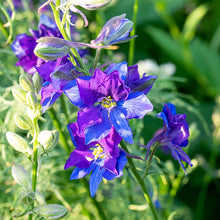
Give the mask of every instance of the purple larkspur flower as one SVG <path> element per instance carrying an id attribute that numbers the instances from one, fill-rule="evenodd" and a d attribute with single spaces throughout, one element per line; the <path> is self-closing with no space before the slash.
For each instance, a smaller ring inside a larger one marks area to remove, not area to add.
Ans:
<path id="1" fill-rule="evenodd" d="M 150 147 L 156 143 L 160 143 L 158 144 L 165 150 L 171 151 L 172 157 L 178 161 L 185 172 L 185 168 L 182 162 L 180 161 L 184 161 L 187 162 L 191 167 L 192 165 L 191 161 L 189 157 L 182 149 L 182 148 L 187 146 L 188 144 L 189 131 L 188 124 L 186 120 L 186 114 L 176 114 L 176 110 L 175 105 L 171 104 L 173 103 L 167 103 L 169 104 L 164 104 L 163 111 L 164 112 L 161 112 L 156 116 L 163 119 L 163 128 L 158 130 L 154 135 L 153 139 L 151 139 L 145 147 L 147 147 L 147 157 L 149 153 Z"/>
<path id="2" fill-rule="evenodd" d="M 135 36 L 129 37 L 130 31 L 131 31 L 133 26 L 133 22 L 128 19 L 125 18 L 126 14 L 121 14 L 123 15 L 113 17 L 108 21 L 106 23 L 103 27 L 96 39 L 91 41 L 91 44 L 100 45 L 110 45 L 117 44 L 121 43 L 126 42 L 135 37 L 137 36 Z"/>
<path id="3" fill-rule="evenodd" d="M 90 192 L 92 197 L 94 196 L 101 182 L 103 177 L 108 180 L 111 180 L 119 177 L 123 175 L 123 169 L 127 161 L 125 153 L 118 148 L 118 145 L 122 139 L 112 127 L 109 134 L 105 137 L 98 141 L 92 142 L 85 146 L 85 138 L 84 134 L 80 134 L 78 124 L 76 123 L 72 123 L 67 126 L 71 137 L 72 141 L 76 147 L 71 154 L 65 165 L 64 169 L 70 168 L 75 166 L 70 179 L 79 179 L 84 177 L 91 172 L 90 181 Z"/>
<path id="4" fill-rule="evenodd" d="M 153 106 L 146 96 L 153 83 L 156 78 L 155 76 L 145 77 L 142 80 L 138 75 L 135 79 L 135 75 L 137 72 L 137 66 L 127 67 L 127 63 L 114 64 L 107 68 L 105 72 L 98 69 L 96 69 L 92 77 L 88 77 L 78 78 L 67 85 L 64 89 L 64 91 L 72 103 L 81 109 L 78 113 L 77 121 L 79 126 L 79 132 L 81 133 L 85 132 L 86 145 L 93 141 L 101 139 L 109 134 L 112 127 L 113 126 L 120 136 L 125 139 L 128 143 L 133 143 L 133 135 L 128 123 L 128 119 L 135 118 L 142 118 L 149 112 L 153 110 Z M 136 80 L 136 84 L 131 82 L 131 79 L 134 83 Z"/>
<path id="5" fill-rule="evenodd" d="M 41 90 L 41 99 L 42 111 L 43 113 L 60 97 L 63 92 L 63 88 L 70 82 L 78 77 L 82 76 L 83 74 L 78 72 L 70 61 L 69 61 L 67 56 L 64 57 L 59 59 L 55 61 L 49 61 L 41 66 L 36 68 L 39 74 L 44 80 L 45 82 Z"/>
<path id="6" fill-rule="evenodd" d="M 11 47 L 14 52 L 16 56 L 19 60 L 16 64 L 16 66 L 22 66 L 23 69 L 29 74 L 33 75 L 36 71 L 35 66 L 40 66 L 46 62 L 46 61 L 38 57 L 34 54 L 34 49 L 37 45 L 36 40 L 41 37 L 48 36 L 62 37 L 58 29 L 54 23 L 45 15 L 42 14 L 40 18 L 39 24 L 38 27 L 39 30 L 30 30 L 32 36 L 28 36 L 27 34 L 18 34 L 16 38 L 11 45 Z"/>

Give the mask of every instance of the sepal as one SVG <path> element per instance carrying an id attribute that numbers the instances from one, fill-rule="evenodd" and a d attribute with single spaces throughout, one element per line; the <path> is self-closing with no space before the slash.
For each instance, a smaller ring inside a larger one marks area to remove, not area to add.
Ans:
<path id="1" fill-rule="evenodd" d="M 34 92 L 35 88 L 34 89 L 34 84 L 32 79 L 29 75 L 25 74 L 21 74 L 23 75 L 20 75 L 19 79 L 19 83 L 23 90 L 27 91 L 28 92 Z"/>

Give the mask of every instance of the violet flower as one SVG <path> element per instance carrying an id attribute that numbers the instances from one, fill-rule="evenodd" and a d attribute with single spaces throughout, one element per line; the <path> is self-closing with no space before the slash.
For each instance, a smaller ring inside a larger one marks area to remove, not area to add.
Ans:
<path id="1" fill-rule="evenodd" d="M 186 120 L 186 114 L 176 114 L 176 110 L 175 105 L 171 104 L 173 103 L 167 103 L 169 104 L 164 104 L 163 111 L 164 112 L 161 112 L 156 116 L 163 119 L 163 128 L 158 130 L 154 135 L 153 139 L 150 140 L 146 146 L 142 146 L 147 148 L 147 154 L 146 158 L 147 158 L 150 150 L 150 147 L 156 143 L 165 150 L 171 151 L 172 157 L 178 161 L 185 172 L 186 172 L 185 168 L 182 162 L 180 161 L 184 161 L 187 162 L 191 167 L 192 165 L 191 161 L 189 157 L 182 149 L 182 148 L 187 146 L 188 144 L 189 131 L 188 124 Z"/>
<path id="2" fill-rule="evenodd" d="M 98 141 L 92 142 L 88 145 L 85 145 L 85 138 L 84 134 L 79 134 L 79 128 L 77 123 L 72 123 L 67 126 L 71 136 L 72 141 L 76 147 L 74 151 L 71 154 L 65 165 L 64 169 L 75 166 L 70 179 L 79 179 L 84 177 L 91 172 L 90 181 L 90 192 L 92 197 L 94 196 L 101 182 L 103 177 L 108 180 L 113 180 L 111 179 L 117 178 L 123 175 L 122 171 L 127 161 L 126 154 L 117 147 L 121 140 L 122 139 L 113 128 L 107 136 Z"/>
<path id="3" fill-rule="evenodd" d="M 38 27 L 39 30 L 30 30 L 32 36 L 28 36 L 27 34 L 19 34 L 11 45 L 11 47 L 14 52 L 16 56 L 19 60 L 16 64 L 16 66 L 20 66 L 29 74 L 33 75 L 36 71 L 35 66 L 39 66 L 45 63 L 46 61 L 38 57 L 34 54 L 34 49 L 37 45 L 36 40 L 41 37 L 45 36 L 49 36 L 62 37 L 58 29 L 54 23 L 46 16 L 42 14 L 40 18 L 39 24 Z"/>
<path id="4" fill-rule="evenodd" d="M 104 46 L 110 45 L 117 44 L 121 43 L 126 42 L 135 37 L 137 36 L 135 36 L 129 37 L 129 34 L 132 29 L 133 25 L 133 22 L 125 18 L 126 14 L 121 14 L 123 15 L 113 17 L 108 21 L 106 23 L 103 27 L 98 36 L 96 39 L 91 41 L 91 44 L 98 45 L 106 45 Z"/>
<path id="5" fill-rule="evenodd" d="M 79 126 L 79 131 L 81 135 L 85 131 L 85 139 L 87 144 L 96 140 L 99 140 L 107 136 L 113 126 L 119 135 L 129 143 L 133 144 L 133 135 L 127 119 L 136 118 L 143 118 L 148 113 L 153 110 L 153 106 L 146 96 L 145 96 L 152 86 L 156 76 L 144 77 L 141 80 L 138 75 L 137 66 L 127 67 L 126 62 L 118 64 L 114 64 L 107 68 L 105 72 L 98 69 L 96 69 L 92 77 L 86 77 L 78 78 L 67 85 L 64 89 L 64 91 L 72 103 L 81 109 L 78 113 L 77 121 Z"/>

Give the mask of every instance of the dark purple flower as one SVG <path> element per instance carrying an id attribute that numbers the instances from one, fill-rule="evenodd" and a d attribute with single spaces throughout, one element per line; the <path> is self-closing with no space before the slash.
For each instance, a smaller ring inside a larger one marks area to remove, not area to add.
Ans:
<path id="1" fill-rule="evenodd" d="M 171 151 L 172 157 L 178 161 L 185 172 L 185 168 L 181 161 L 181 160 L 186 162 L 190 165 L 193 166 L 189 157 L 182 149 L 182 147 L 186 147 L 188 144 L 189 131 L 188 124 L 186 120 L 186 114 L 176 114 L 175 104 L 174 106 L 172 103 L 167 103 L 169 104 L 164 104 L 163 111 L 164 112 L 161 112 L 156 116 L 163 119 L 163 128 L 158 130 L 154 135 L 153 139 L 151 139 L 145 147 L 147 147 L 147 153 L 148 151 L 146 158 L 147 158 L 151 146 L 157 143 L 165 150 Z"/>
<path id="2" fill-rule="evenodd" d="M 67 85 L 64 89 L 65 93 L 73 104 L 82 109 L 78 113 L 78 117 L 77 121 L 79 126 L 79 132 L 81 133 L 85 132 L 86 145 L 93 141 L 98 140 L 108 135 L 112 127 L 113 126 L 120 136 L 125 139 L 129 143 L 133 143 L 133 135 L 127 119 L 136 118 L 142 118 L 149 112 L 153 110 L 153 106 L 145 95 L 147 91 L 145 87 L 141 87 L 141 84 L 145 83 L 149 88 L 152 87 L 153 80 L 150 85 L 141 79 L 136 79 L 137 84 L 133 85 L 130 80 L 133 67 L 128 68 L 126 63 L 112 65 L 104 72 L 98 69 L 95 70 L 93 77 L 87 77 L 79 78 Z M 146 77 L 146 81 L 152 80 Z M 132 85 L 130 89 L 129 85 Z"/>
<path id="3" fill-rule="evenodd" d="M 68 59 L 66 55 L 65 57 L 59 59 L 55 61 L 49 61 L 41 66 L 36 68 L 39 74 L 44 80 L 45 82 L 41 90 L 41 98 L 42 112 L 44 113 L 60 96 L 63 92 L 63 88 L 70 82 L 78 77 L 82 76 L 83 74 L 78 72 L 72 64 Z"/>
<path id="4" fill-rule="evenodd" d="M 115 132 L 114 128 L 111 128 L 110 133 L 104 138 L 98 141 L 92 142 L 85 146 L 85 138 L 84 134 L 80 134 L 78 124 L 76 123 L 72 123 L 67 126 L 71 136 L 72 141 L 76 147 L 74 151 L 71 154 L 65 165 L 64 169 L 75 166 L 75 168 L 71 175 L 71 179 L 79 179 L 84 177 L 91 172 L 90 181 L 90 192 L 92 197 L 94 196 L 100 184 L 103 177 L 108 180 L 120 177 L 123 173 L 122 171 L 127 161 L 125 153 L 120 150 L 118 146 L 122 138 Z"/>
<path id="5" fill-rule="evenodd" d="M 39 24 L 38 27 L 39 30 L 30 30 L 32 36 L 28 36 L 27 34 L 19 34 L 11 45 L 11 47 L 14 52 L 16 56 L 19 60 L 16 64 L 16 66 L 22 66 L 23 69 L 29 74 L 33 75 L 36 71 L 35 66 L 40 66 L 46 62 L 46 61 L 38 57 L 34 54 L 34 49 L 37 45 L 36 40 L 41 37 L 48 36 L 62 37 L 58 29 L 54 23 L 46 16 L 42 14 L 40 18 Z"/>

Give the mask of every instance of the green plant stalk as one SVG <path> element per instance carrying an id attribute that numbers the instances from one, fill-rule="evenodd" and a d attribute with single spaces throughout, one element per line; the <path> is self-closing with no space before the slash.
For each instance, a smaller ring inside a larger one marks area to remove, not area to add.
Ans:
<path id="1" fill-rule="evenodd" d="M 153 156 L 155 153 L 159 145 L 159 143 L 157 142 L 154 147 L 150 155 L 150 157 L 147 164 L 144 174 L 142 178 L 144 180 L 147 175 L 148 171 L 150 167 L 150 164 L 152 160 Z"/>
<path id="2" fill-rule="evenodd" d="M 136 0 L 134 1 L 133 12 L 133 20 L 132 18 L 133 24 L 133 28 L 131 32 L 131 36 L 135 35 L 136 33 L 136 22 L 137 18 L 138 6 L 138 0 Z M 129 54 L 128 65 L 131 66 L 133 64 L 134 58 L 135 41 L 135 40 L 135 38 L 131 40 L 129 44 Z"/>
<path id="3" fill-rule="evenodd" d="M 101 53 L 101 48 L 98 48 L 96 51 L 95 59 L 93 69 L 92 73 L 93 72 L 94 75 L 94 72 L 97 66 Z"/>
<path id="4" fill-rule="evenodd" d="M 34 193 L 36 192 L 37 178 L 38 161 L 38 138 L 39 132 L 38 123 L 38 119 L 36 116 L 33 120 L 34 132 L 33 149 L 33 160 L 32 177 L 32 189 Z M 31 214 L 28 216 L 28 220 L 32 220 L 33 214 Z M 34 208 L 34 201 L 33 201 L 31 209 L 33 210 Z"/>
<path id="5" fill-rule="evenodd" d="M 59 10 L 55 9 L 60 5 L 60 0 L 57 0 L 55 5 L 52 3 L 50 3 L 50 5 L 52 9 L 54 17 L 56 23 L 58 28 L 65 40 L 71 41 L 70 37 L 68 36 L 67 32 L 64 27 L 63 24 L 65 24 L 65 19 L 66 21 L 65 17 L 62 23 L 60 20 L 60 15 Z M 84 71 L 84 73 L 86 76 L 90 76 L 92 74 L 90 74 L 88 69 L 82 60 L 79 54 L 75 48 L 71 48 L 71 51 L 74 56 L 73 58 L 70 52 L 70 54 L 69 54 L 71 58 L 71 62 L 72 62 L 74 66 L 77 66 L 77 64 L 75 60 L 76 59 L 79 64 Z"/>
<path id="6" fill-rule="evenodd" d="M 135 176 L 139 184 L 140 185 L 144 195 L 145 199 L 149 206 L 152 212 L 154 219 L 157 220 L 159 219 L 156 212 L 155 207 L 152 201 L 145 184 L 142 178 L 138 172 L 134 164 L 132 159 L 129 157 L 127 157 L 129 165 L 130 165 L 131 169 L 131 170 Z M 120 143 L 123 149 L 124 149 L 129 153 L 128 149 L 126 145 L 123 140 Z"/>

